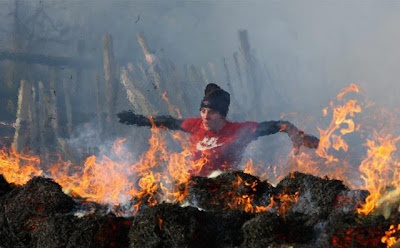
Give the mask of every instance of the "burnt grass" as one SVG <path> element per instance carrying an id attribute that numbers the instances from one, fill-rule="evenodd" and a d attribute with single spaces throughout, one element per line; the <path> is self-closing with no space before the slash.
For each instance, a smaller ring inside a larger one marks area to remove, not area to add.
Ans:
<path id="1" fill-rule="evenodd" d="M 118 217 L 106 211 L 106 207 L 93 203 L 83 203 L 81 199 L 71 197 L 63 193 L 61 187 L 51 179 L 40 177 L 32 178 L 27 184 L 20 186 L 11 185 L 0 175 L 0 248 L 17 247 L 55 247 L 125 247 L 129 248 L 154 247 L 321 247 L 387 247 L 380 241 L 391 224 L 400 223 L 398 212 L 386 219 L 379 215 L 360 216 L 356 210 L 369 194 L 365 191 L 348 189 L 341 181 L 295 172 L 288 175 L 275 187 L 265 181 L 260 181 L 257 177 L 238 171 L 221 174 L 215 178 L 192 177 L 185 189 L 188 193 L 184 202 L 187 207 L 183 207 L 177 204 L 163 203 L 153 206 L 142 206 L 134 217 Z M 95 209 L 82 217 L 78 217 L 77 211 L 84 209 Z M 263 212 L 250 211 L 261 206 L 265 207 Z M 400 238 L 400 234 L 395 232 L 394 237 Z M 250 205 L 246 203 L 245 199 L 250 199 Z"/>

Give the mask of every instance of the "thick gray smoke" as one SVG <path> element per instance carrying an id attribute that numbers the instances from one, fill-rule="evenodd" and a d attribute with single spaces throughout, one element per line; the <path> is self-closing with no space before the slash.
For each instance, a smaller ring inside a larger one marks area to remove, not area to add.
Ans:
<path id="1" fill-rule="evenodd" d="M 184 63 L 203 65 L 212 62 L 220 63 L 222 57 L 232 58 L 232 53 L 239 49 L 237 30 L 248 29 L 251 46 L 255 49 L 257 57 L 268 70 L 278 90 L 286 97 L 294 100 L 296 109 L 283 109 L 282 112 L 311 109 L 323 106 L 344 86 L 352 82 L 361 85 L 372 99 L 383 105 L 395 106 L 398 93 L 397 74 L 400 56 L 397 48 L 400 41 L 398 30 L 400 3 L 393 1 L 380 2 L 374 1 L 200 1 L 77 1 L 21 1 L 21 16 L 26 19 L 30 18 L 41 5 L 49 17 L 49 21 L 44 20 L 45 25 L 35 29 L 56 37 L 54 26 L 65 32 L 61 39 L 71 40 L 71 44 L 64 44 L 63 49 L 55 43 L 49 43 L 36 46 L 33 52 L 67 56 L 76 54 L 76 44 L 73 40 L 86 40 L 88 49 L 86 56 L 101 60 L 101 37 L 108 32 L 114 36 L 116 57 L 122 61 L 132 61 L 143 55 L 135 38 L 137 32 L 143 31 L 155 53 L 163 53 L 181 67 Z M 1 47 L 10 48 L 12 39 L 10 34 L 14 1 L 1 1 L 3 17 Z"/>
<path id="2" fill-rule="evenodd" d="M 143 32 L 154 55 L 171 59 L 180 71 L 186 63 L 208 68 L 210 62 L 218 68 L 218 78 L 225 88 L 222 60 L 225 56 L 233 76 L 234 72 L 233 52 L 239 52 L 238 30 L 248 30 L 250 45 L 265 77 L 270 86 L 262 86 L 266 82 L 259 82 L 260 97 L 259 102 L 267 113 L 272 111 L 264 98 L 274 92 L 288 104 L 274 107 L 273 113 L 295 113 L 285 117 L 309 133 L 318 136 L 317 122 L 322 116 L 321 110 L 346 86 L 352 83 L 357 84 L 372 101 L 383 107 L 397 108 L 400 85 L 397 81 L 400 62 L 400 34 L 398 30 L 400 2 L 392 1 L 206 1 L 132 1 L 80 0 L 68 1 L 37 0 L 33 1 L 20 1 L 19 15 L 23 23 L 33 18 L 40 21 L 26 29 L 27 33 L 32 32 L 33 41 L 28 42 L 29 35 L 21 41 L 27 52 L 54 56 L 81 57 L 102 65 L 102 35 L 111 34 L 114 40 L 115 57 L 120 66 L 126 66 L 128 62 L 140 60 L 144 61 L 143 53 L 136 39 L 137 32 Z M 0 31 L 0 49 L 7 50 L 12 49 L 12 18 L 16 1 L 8 0 L 0 3 L 3 22 Z M 82 81 L 78 94 L 85 97 L 75 99 L 81 102 L 81 109 L 90 112 L 94 108 L 88 107 L 93 101 L 92 83 L 88 76 L 88 84 Z M 282 145 L 280 152 L 287 154 L 291 144 L 285 136 L 275 136 L 251 145 L 256 147 L 268 142 Z M 240 102 L 245 103 L 250 100 L 237 89 L 233 96 Z M 80 39 L 85 41 L 84 54 L 79 54 L 77 44 Z M 278 115 L 257 116 L 257 121 L 280 118 Z M 197 108 L 202 92 L 198 91 L 199 96 L 190 103 Z M 247 154 L 257 156 L 263 151 L 254 149 Z M 241 119 L 241 113 L 236 111 L 232 120 Z M 127 109 L 131 106 L 120 105 L 117 110 Z M 282 157 L 272 157 L 271 164 Z"/>

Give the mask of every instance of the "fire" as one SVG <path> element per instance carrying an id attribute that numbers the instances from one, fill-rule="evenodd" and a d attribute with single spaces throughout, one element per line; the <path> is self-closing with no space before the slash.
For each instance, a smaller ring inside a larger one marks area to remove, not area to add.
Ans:
<path id="1" fill-rule="evenodd" d="M 349 146 L 345 139 L 346 135 L 360 129 L 360 124 L 356 125 L 354 120 L 355 114 L 361 113 L 361 107 L 355 99 L 346 100 L 345 96 L 352 92 L 359 92 L 358 88 L 355 84 L 351 84 L 340 92 L 336 98 L 331 100 L 329 106 L 322 109 L 323 116 L 326 117 L 331 113 L 331 120 L 329 124 L 326 128 L 319 127 L 320 139 L 319 145 L 316 151 L 308 152 L 306 151 L 298 153 L 294 151 L 290 153 L 288 162 L 277 166 L 279 172 L 272 175 L 269 171 L 269 176 L 275 182 L 279 181 L 286 175 L 291 172 L 296 171 L 307 173 L 319 176 L 324 176 L 328 175 L 331 178 L 336 178 L 345 181 L 345 183 L 351 185 L 354 178 L 359 176 L 357 170 L 347 161 L 342 156 L 338 157 L 339 150 L 342 154 L 349 151 Z"/>
<path id="2" fill-rule="evenodd" d="M 343 96 L 349 92 L 357 92 L 358 94 L 359 90 L 357 86 L 358 85 L 353 84 L 350 84 L 349 86 L 345 88 L 342 92 L 338 94 L 337 98 L 338 100 L 342 100 Z"/>
<path id="3" fill-rule="evenodd" d="M 162 201 L 175 202 L 181 201 L 184 197 L 186 191 L 180 192 L 178 187 L 182 184 L 187 184 L 188 176 L 189 175 L 187 166 L 186 158 L 188 154 L 185 150 L 181 153 L 171 153 L 166 150 L 165 135 L 160 132 L 160 129 L 154 125 L 151 129 L 152 135 L 149 141 L 150 147 L 148 151 L 143 154 L 139 162 L 134 164 L 131 168 L 134 174 L 136 174 L 139 179 L 138 188 L 133 189 L 133 195 L 141 200 L 146 195 L 148 205 L 154 205 Z M 176 138 L 180 139 L 181 137 L 177 135 Z"/>
<path id="4" fill-rule="evenodd" d="M 136 212 L 144 201 L 151 206 L 163 201 L 172 202 L 181 202 L 187 193 L 187 188 L 181 186 L 187 184 L 190 170 L 201 170 L 203 160 L 197 163 L 190 162 L 188 158 L 190 156 L 188 140 L 184 134 L 175 133 L 172 137 L 179 141 L 184 148 L 182 152 L 176 153 L 168 151 L 165 136 L 161 129 L 153 126 L 151 130 L 152 135 L 149 141 L 150 147 L 140 158 L 137 162 L 132 161 L 133 155 L 123 148 L 123 144 L 127 139 L 119 139 L 114 144 L 111 155 L 117 159 L 113 159 L 109 156 L 104 155 L 97 157 L 93 155 L 87 158 L 83 166 L 77 165 L 67 161 L 63 161 L 60 155 L 56 161 L 50 164 L 46 170 L 40 170 L 40 159 L 36 156 L 30 156 L 17 153 L 12 147 L 0 149 L 0 172 L 8 182 L 19 185 L 24 184 L 34 176 L 49 176 L 62 186 L 64 192 L 77 196 L 89 201 L 113 205 L 123 204 L 133 199 L 135 201 L 131 211 Z"/>
<path id="5" fill-rule="evenodd" d="M 191 145 L 185 133 L 179 132 L 172 132 L 171 137 L 181 145 L 183 151 L 173 152 L 168 149 L 166 138 L 166 132 L 153 124 L 149 141 L 149 148 L 136 162 L 133 155 L 123 147 L 126 139 L 120 139 L 116 141 L 109 155 L 93 156 L 86 158 L 83 166 L 62 160 L 61 156 L 43 168 L 38 156 L 24 155 L 16 152 L 13 147 L 0 149 L 0 172 L 8 182 L 20 185 L 25 183 L 35 176 L 47 176 L 52 178 L 63 187 L 64 192 L 103 204 L 108 204 L 113 206 L 127 203 L 131 204 L 129 211 L 136 213 L 144 202 L 148 207 L 164 201 L 181 203 L 189 191 L 187 185 L 191 173 L 199 172 L 207 161 L 203 160 L 194 162 L 190 160 Z M 352 177 L 350 163 L 331 154 L 332 150 L 348 152 L 349 148 L 344 136 L 360 129 L 360 124 L 356 124 L 353 117 L 361 111 L 361 107 L 355 99 L 344 101 L 345 95 L 351 92 L 359 92 L 358 87 L 353 84 L 341 91 L 335 101 L 330 101 L 330 108 L 323 108 L 323 115 L 327 116 L 331 111 L 332 120 L 326 129 L 319 128 L 320 136 L 320 144 L 315 153 L 302 152 L 296 156 L 292 154 L 288 165 L 274 165 L 266 166 L 261 163 L 256 163 L 250 159 L 244 166 L 244 172 L 255 175 L 261 178 L 272 178 L 276 181 L 294 170 L 315 175 L 327 175 L 345 180 L 349 183 Z M 358 173 L 362 173 L 361 179 L 366 183 L 364 188 L 370 192 L 366 202 L 357 212 L 365 215 L 370 213 L 388 202 L 395 203 L 400 201 L 400 183 L 396 179 L 400 177 L 400 163 L 392 156 L 397 149 L 396 144 L 400 137 L 375 133 L 373 139 L 368 139 L 366 143 L 368 150 L 366 158 L 361 162 Z M 247 212 L 262 212 L 275 207 L 280 214 L 284 215 L 291 206 L 296 203 L 299 193 L 273 196 L 269 202 L 264 204 L 255 204 L 252 195 L 241 195 L 235 198 L 230 206 L 233 209 L 240 209 Z M 245 186 L 255 190 L 256 185 L 248 185 L 239 176 L 234 187 Z M 161 97 L 171 106 L 165 91 Z M 181 117 L 179 109 L 175 108 L 177 115 Z"/>
<path id="6" fill-rule="evenodd" d="M 279 200 L 280 204 L 278 210 L 277 210 L 280 215 L 285 216 L 287 212 L 298 200 L 299 192 L 295 192 L 295 194 L 294 195 L 290 194 L 280 194 L 275 197 L 275 198 Z M 276 201 L 271 201 L 274 202 Z"/>
<path id="7" fill-rule="evenodd" d="M 381 242 L 384 243 L 389 247 L 393 246 L 397 242 L 398 238 L 399 237 L 394 237 L 395 234 L 397 234 L 397 236 L 399 236 L 400 232 L 400 224 L 398 224 L 397 227 L 394 225 L 390 225 L 390 226 L 388 231 L 385 231 L 385 235 L 386 236 L 382 237 Z"/>
<path id="8" fill-rule="evenodd" d="M 380 138 L 375 131 L 374 136 L 376 136 L 376 141 L 370 140 L 365 144 L 369 149 L 367 153 L 367 158 L 362 161 L 359 169 L 363 173 L 362 178 L 365 182 L 365 188 L 371 193 L 366 199 L 366 203 L 357 211 L 361 214 L 367 215 L 374 210 L 378 201 L 385 193 L 389 187 L 399 188 L 399 184 L 398 180 L 400 173 L 400 163 L 393 158 L 392 153 L 397 150 L 396 143 L 400 140 L 400 136 L 393 138 L 392 135 L 387 135 Z"/>
<path id="9" fill-rule="evenodd" d="M 299 192 L 295 192 L 295 194 L 282 193 L 271 197 L 269 203 L 265 202 L 265 204 L 255 204 L 254 201 L 255 195 L 253 194 L 234 195 L 235 193 L 233 191 L 231 196 L 234 203 L 228 204 L 231 209 L 240 210 L 250 213 L 257 213 L 269 211 L 273 209 L 278 213 L 283 216 L 285 216 L 287 211 L 298 201 Z M 237 181 L 233 183 L 234 191 L 242 186 L 249 188 L 251 192 L 256 192 L 257 181 L 250 183 L 244 180 L 238 175 L 237 177 Z"/>
<path id="10" fill-rule="evenodd" d="M 253 206 L 254 196 L 255 195 L 249 195 L 246 194 L 242 195 L 237 195 L 239 196 L 233 195 L 233 202 L 234 203 L 228 204 L 231 209 L 239 209 L 246 212 L 255 212 L 255 206 Z M 252 183 L 254 184 L 249 184 L 249 183 L 245 181 L 238 175 L 237 177 L 237 181 L 233 183 L 233 187 L 234 191 L 239 188 L 242 184 L 250 188 L 253 192 L 257 190 L 256 189 L 257 182 Z M 235 194 L 235 192 L 232 192 L 232 194 Z"/>
<path id="11" fill-rule="evenodd" d="M 343 135 L 353 132 L 355 128 L 354 120 L 348 117 L 348 115 L 353 118 L 355 113 L 361 113 L 361 106 L 357 104 L 357 100 L 349 100 L 343 105 L 335 106 L 332 100 L 330 104 L 333 109 L 332 114 L 332 120 L 329 126 L 326 130 L 319 128 L 320 136 L 320 142 L 316 154 L 321 157 L 326 159 L 326 163 L 339 162 L 338 158 L 337 158 L 332 155 L 328 154 L 328 150 L 332 147 L 336 150 L 342 149 L 347 152 L 348 145 L 342 138 Z M 358 87 L 352 83 L 350 86 L 345 88 L 337 97 L 337 100 L 341 101 L 346 94 L 350 92 L 359 92 Z M 335 135 L 334 132 L 340 129 L 341 135 Z M 327 115 L 327 109 L 323 109 L 324 116 Z M 347 125 L 347 128 L 341 126 L 343 125 Z"/>
<path id="12" fill-rule="evenodd" d="M 268 176 L 272 174 L 273 175 L 275 175 L 276 171 L 276 166 L 270 167 L 269 166 L 269 171 L 263 170 L 264 166 L 265 167 L 263 163 L 261 163 L 257 165 L 254 164 L 253 159 L 250 159 L 245 163 L 243 172 L 249 174 L 258 176 L 261 180 L 265 179 Z"/>
<path id="13" fill-rule="evenodd" d="M 41 175 L 43 171 L 40 169 L 40 158 L 37 156 L 32 156 L 20 154 L 16 152 L 13 145 L 8 149 L 4 146 L 0 151 L 0 172 L 8 182 L 20 185 L 20 184 L 24 184 L 32 178 L 32 177 Z"/>

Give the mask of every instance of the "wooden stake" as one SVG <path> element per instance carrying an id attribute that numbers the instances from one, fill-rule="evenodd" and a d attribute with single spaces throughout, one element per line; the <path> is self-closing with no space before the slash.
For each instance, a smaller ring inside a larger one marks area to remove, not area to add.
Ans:
<path id="1" fill-rule="evenodd" d="M 137 39 L 143 51 L 145 58 L 145 59 L 148 64 L 150 68 L 150 71 L 152 75 L 155 87 L 158 88 L 160 88 L 161 80 L 160 75 L 156 68 L 156 63 L 157 63 L 155 55 L 149 51 L 148 47 L 143 36 L 143 34 L 139 33 L 137 35 Z"/>
<path id="2" fill-rule="evenodd" d="M 229 69 L 226 61 L 226 59 L 224 56 L 223 61 L 225 71 L 227 84 L 228 90 L 229 90 L 231 95 L 235 94 L 234 93 L 234 92 L 231 82 Z"/>
<path id="3" fill-rule="evenodd" d="M 237 74 L 240 84 L 240 87 L 243 88 L 244 86 L 241 73 L 240 66 L 238 58 L 238 54 L 236 51 L 233 55 L 235 64 L 235 67 Z"/>
<path id="4" fill-rule="evenodd" d="M 41 168 L 45 168 L 48 166 L 49 162 L 49 155 L 48 148 L 46 144 L 48 139 L 49 129 L 50 129 L 48 123 L 48 115 L 47 111 L 46 104 L 50 100 L 47 94 L 45 94 L 44 89 L 44 85 L 42 81 L 38 81 L 38 91 L 39 99 L 38 103 L 39 123 L 40 145 L 38 149 L 39 154 L 41 161 Z"/>
<path id="5" fill-rule="evenodd" d="M 145 69 L 143 65 L 143 63 L 139 62 L 138 63 L 138 67 L 142 74 L 142 80 L 146 82 L 149 80 Z"/>
<path id="6" fill-rule="evenodd" d="M 201 67 L 200 69 L 200 73 L 199 72 L 199 70 L 195 67 L 194 66 L 194 71 L 201 76 L 201 82 L 200 86 L 206 85 L 210 83 L 209 78 L 208 80 L 207 74 L 204 68 L 205 67 Z"/>
<path id="7" fill-rule="evenodd" d="M 124 87 L 127 97 L 128 100 L 132 105 L 135 111 L 144 115 L 147 116 L 154 114 L 154 108 L 152 105 L 146 98 L 141 91 L 137 88 L 129 77 L 127 69 L 124 67 L 122 67 L 121 72 L 121 83 Z"/>
<path id="8" fill-rule="evenodd" d="M 64 96 L 65 104 L 66 119 L 66 123 L 67 133 L 68 137 L 71 137 L 72 133 L 72 122 L 73 118 L 72 113 L 72 109 L 71 100 L 70 89 L 68 86 L 67 79 L 63 78 L 65 79 L 62 79 L 62 83 Z"/>
<path id="9" fill-rule="evenodd" d="M 258 85 L 258 79 L 257 75 L 255 62 L 254 58 L 251 53 L 250 43 L 249 43 L 247 30 L 240 30 L 239 35 L 240 45 L 246 73 L 247 77 L 247 87 L 243 87 L 248 89 L 248 97 L 250 101 L 250 105 L 249 118 L 256 120 L 262 112 L 260 108 L 260 104 L 257 104 L 260 99 L 261 99 L 260 95 L 260 91 L 261 85 Z"/>
<path id="10" fill-rule="evenodd" d="M 39 123 L 38 108 L 38 104 L 36 99 L 38 92 L 37 93 L 37 88 L 33 85 L 32 84 L 32 88 L 31 93 L 32 91 L 31 106 L 29 116 L 31 127 L 31 138 L 32 136 L 31 143 L 31 148 L 36 152 L 38 151 L 40 139 L 40 130 Z"/>
<path id="11" fill-rule="evenodd" d="M 100 87 L 100 77 L 98 72 L 96 70 L 94 78 L 94 85 L 96 101 L 96 112 L 98 124 L 99 133 L 102 134 L 103 134 L 104 128 L 103 113 L 103 109 L 102 98 Z"/>
<path id="12" fill-rule="evenodd" d="M 211 72 L 211 74 L 213 78 L 213 82 L 217 84 L 220 84 L 218 79 L 217 72 L 216 68 L 214 63 L 210 62 L 208 62 L 208 65 Z"/>
<path id="13" fill-rule="evenodd" d="M 29 116 L 31 105 L 31 101 L 32 97 L 31 92 L 31 87 L 28 81 L 24 80 L 21 80 L 18 97 L 17 117 L 15 124 L 14 144 L 14 148 L 17 152 L 21 152 L 28 144 L 28 140 L 30 136 L 29 129 L 30 129 Z"/>
<path id="14" fill-rule="evenodd" d="M 104 67 L 106 88 L 107 116 L 107 128 L 110 133 L 114 133 L 113 120 L 115 120 L 116 109 L 118 93 L 118 83 L 117 78 L 115 61 L 113 49 L 113 43 L 111 35 L 104 35 L 103 38 L 103 53 Z"/>
<path id="15" fill-rule="evenodd" d="M 58 119 L 57 106 L 57 102 L 56 81 L 56 71 L 54 68 L 50 68 L 50 72 L 49 89 L 49 96 L 50 100 L 47 104 L 49 116 L 48 116 L 50 123 L 50 124 L 53 129 L 55 137 L 57 140 L 59 137 Z"/>

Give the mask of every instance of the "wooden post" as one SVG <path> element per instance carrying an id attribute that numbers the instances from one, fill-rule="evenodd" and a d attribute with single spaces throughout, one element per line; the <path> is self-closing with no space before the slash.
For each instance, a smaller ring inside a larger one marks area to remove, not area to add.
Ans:
<path id="1" fill-rule="evenodd" d="M 82 67 L 77 67 L 76 74 L 75 84 L 72 87 L 72 92 L 75 96 L 76 93 L 79 93 L 79 86 L 82 82 Z M 85 44 L 84 40 L 79 40 L 77 46 L 77 51 L 80 62 L 81 61 L 83 60 L 85 51 Z"/>
<path id="2" fill-rule="evenodd" d="M 9 96 L 15 96 L 18 91 L 19 83 L 21 79 L 27 79 L 25 72 L 22 67 L 21 63 L 16 62 L 12 61 L 5 72 L 6 76 L 5 84 L 1 86 L 0 90 L 10 92 Z M 20 15 L 21 1 L 19 0 L 15 0 L 14 3 L 13 19 L 12 36 L 12 52 L 20 52 L 23 48 L 22 40 L 23 41 L 22 35 L 23 34 L 21 21 L 19 15 Z M 19 108 L 18 103 L 16 103 L 14 97 L 7 97 L 9 98 L 3 102 L 7 103 L 4 108 L 8 113 L 12 117 L 15 113 L 17 108 Z"/>
<path id="3" fill-rule="evenodd" d="M 242 77 L 241 73 L 240 66 L 238 58 L 238 54 L 236 51 L 233 55 L 234 59 L 235 67 L 238 78 L 240 83 L 240 87 L 243 88 L 244 86 Z"/>
<path id="4" fill-rule="evenodd" d="M 208 65 L 211 72 L 211 74 L 213 78 L 213 82 L 217 84 L 220 84 L 218 79 L 217 72 L 216 68 L 214 63 L 210 62 L 208 62 Z"/>
<path id="5" fill-rule="evenodd" d="M 31 107 L 32 103 L 31 101 L 32 97 L 31 90 L 31 86 L 27 80 L 21 80 L 18 97 L 17 117 L 15 124 L 14 144 L 14 148 L 17 152 L 21 152 L 28 144 L 28 140 L 30 139 L 30 135 L 29 112 L 31 112 Z"/>
<path id="6" fill-rule="evenodd" d="M 209 78 L 208 80 L 207 74 L 204 68 L 205 67 L 201 67 L 199 71 L 195 66 L 193 69 L 193 71 L 198 75 L 199 73 L 201 77 L 201 81 L 199 82 L 203 83 L 198 86 L 203 86 L 204 84 L 204 86 L 210 83 Z"/>
<path id="7" fill-rule="evenodd" d="M 142 80 L 146 82 L 150 79 L 148 77 L 145 69 L 142 62 L 138 62 L 138 67 L 142 75 Z"/>
<path id="8" fill-rule="evenodd" d="M 96 112 L 98 124 L 98 127 L 100 135 L 102 135 L 104 130 L 103 110 L 102 97 L 100 87 L 100 80 L 99 73 L 97 72 L 95 72 L 94 79 L 94 84 L 96 103 Z"/>
<path id="9" fill-rule="evenodd" d="M 131 103 L 135 111 L 144 115 L 147 116 L 154 114 L 154 108 L 152 105 L 138 88 L 137 88 L 129 77 L 127 69 L 124 67 L 122 67 L 121 72 L 121 83 L 124 87 L 128 101 Z"/>
<path id="10" fill-rule="evenodd" d="M 48 113 L 48 117 L 53 133 L 49 135 L 52 139 L 51 142 L 56 145 L 56 149 L 52 149 L 54 150 L 61 151 L 64 156 L 68 156 L 69 152 L 66 146 L 65 139 L 60 136 L 59 119 L 57 102 L 57 94 L 56 90 L 57 90 L 56 84 L 57 80 L 57 68 L 52 67 L 54 68 L 50 68 L 50 78 L 49 85 L 50 87 L 48 91 L 49 97 L 50 100 L 46 103 L 47 105 Z"/>
<path id="11" fill-rule="evenodd" d="M 161 80 L 160 75 L 156 68 L 157 59 L 156 58 L 154 54 L 150 52 L 143 36 L 143 34 L 139 33 L 137 35 L 137 39 L 143 51 L 145 58 L 145 59 L 148 64 L 150 68 L 150 71 L 152 75 L 155 87 L 158 88 L 160 88 Z"/>
<path id="12" fill-rule="evenodd" d="M 32 84 L 32 92 L 30 113 L 29 120 L 30 118 L 31 130 L 31 138 L 32 136 L 31 143 L 31 148 L 36 152 L 39 147 L 40 137 L 39 117 L 38 112 L 38 105 L 37 98 L 38 92 L 36 87 Z"/>
<path id="13" fill-rule="evenodd" d="M 114 133 L 113 121 L 117 118 L 115 117 L 116 111 L 116 106 L 118 94 L 118 82 L 117 78 L 115 61 L 113 49 L 113 43 L 111 35 L 104 35 L 103 38 L 103 52 L 104 68 L 106 88 L 106 100 L 107 120 L 106 120 L 108 132 L 112 134 Z"/>
<path id="14" fill-rule="evenodd" d="M 172 64 L 172 61 L 170 67 L 170 72 L 172 84 L 174 87 L 175 94 L 175 98 L 178 104 L 179 104 L 178 108 L 183 116 L 185 116 L 189 114 L 188 105 L 189 104 L 186 100 L 184 96 L 184 90 L 185 86 L 180 74 L 180 73 L 177 67 Z"/>
<path id="15" fill-rule="evenodd" d="M 71 137 L 72 133 L 72 120 L 73 122 L 71 98 L 70 89 L 68 86 L 67 79 L 63 78 L 62 81 L 63 90 L 64 96 L 65 106 L 66 120 L 66 124 L 67 136 L 70 137 Z"/>
<path id="16" fill-rule="evenodd" d="M 50 74 L 49 87 L 48 91 L 50 102 L 49 100 L 47 104 L 49 116 L 48 116 L 50 124 L 53 130 L 56 140 L 58 140 L 59 136 L 58 120 L 57 103 L 56 81 L 56 71 L 54 68 L 50 68 Z"/>
<path id="17" fill-rule="evenodd" d="M 45 94 L 44 85 L 42 81 L 38 81 L 38 93 L 39 99 L 38 103 L 39 125 L 40 145 L 38 149 L 39 154 L 41 163 L 41 168 L 45 168 L 48 166 L 49 160 L 49 154 L 48 150 L 47 143 L 49 139 L 48 137 L 50 128 L 48 124 L 48 116 L 47 105 L 46 105 L 50 100 L 47 94 Z"/>
<path id="18" fill-rule="evenodd" d="M 164 111 L 168 113 L 173 116 L 176 112 L 174 107 L 170 103 L 169 101 L 165 101 L 165 96 L 167 88 L 165 84 L 167 80 L 164 77 L 163 81 L 163 85 L 161 85 L 161 62 L 149 49 L 145 41 L 143 34 L 139 33 L 137 35 L 137 39 L 143 51 L 145 58 L 150 70 L 150 74 L 152 79 L 155 90 L 155 93 L 160 95 L 153 98 L 154 104 L 159 110 Z"/>
<path id="19" fill-rule="evenodd" d="M 250 43 L 249 43 L 247 30 L 240 30 L 239 33 L 240 47 L 245 67 L 247 78 L 247 87 L 244 88 L 249 89 L 249 95 L 248 97 L 251 102 L 250 107 L 251 111 L 249 113 L 251 118 L 258 118 L 260 112 L 260 108 L 259 110 L 260 105 L 256 103 L 261 99 L 260 96 L 260 91 L 261 85 L 258 85 L 258 81 L 256 69 L 255 60 L 251 53 Z"/>
<path id="20" fill-rule="evenodd" d="M 191 65 L 187 67 L 187 71 L 188 81 L 191 86 L 189 90 L 185 92 L 185 98 L 189 100 L 187 105 L 191 108 L 189 110 L 190 114 L 198 114 L 199 107 L 199 103 L 203 96 L 203 94 L 206 83 L 208 83 L 208 78 L 207 80 L 206 75 L 202 75 L 202 70 L 205 74 L 205 72 L 203 68 L 199 69 L 193 65 Z"/>
<path id="21" fill-rule="evenodd" d="M 250 45 L 248 39 L 248 34 L 247 30 L 240 30 L 239 32 L 240 46 L 247 76 L 247 84 L 251 84 L 252 88 L 250 89 L 254 90 L 254 85 L 256 80 L 255 73 L 254 62 L 251 53 Z"/>
<path id="22" fill-rule="evenodd" d="M 223 59 L 223 62 L 225 71 L 227 84 L 228 90 L 229 90 L 231 95 L 235 94 L 234 93 L 234 92 L 231 82 L 230 74 L 228 66 L 226 60 L 225 56 Z"/>

